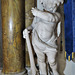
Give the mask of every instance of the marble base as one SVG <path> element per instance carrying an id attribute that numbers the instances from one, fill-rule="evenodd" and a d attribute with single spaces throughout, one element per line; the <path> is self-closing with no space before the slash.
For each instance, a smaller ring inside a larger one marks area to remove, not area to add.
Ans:
<path id="1" fill-rule="evenodd" d="M 75 64 L 72 60 L 70 61 L 66 60 L 66 67 L 64 71 L 64 74 L 67 75 L 75 75 Z"/>
<path id="2" fill-rule="evenodd" d="M 3 74 L 0 69 L 0 75 L 28 75 L 26 72 L 26 70 L 20 73 L 16 73 L 14 74 L 15 73 L 7 74 Z"/>
<path id="3" fill-rule="evenodd" d="M 0 70 L 0 75 L 32 75 L 31 69 L 30 68 L 26 68 L 27 70 L 27 74 L 26 71 L 20 72 L 22 73 L 12 74 L 2 74 L 1 71 L 3 70 Z M 50 74 L 49 72 L 48 75 L 53 75 L 53 73 Z"/>

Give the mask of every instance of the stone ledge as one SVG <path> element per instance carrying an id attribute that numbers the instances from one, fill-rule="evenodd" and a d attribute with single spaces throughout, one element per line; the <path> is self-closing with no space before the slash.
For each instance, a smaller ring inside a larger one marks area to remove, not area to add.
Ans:
<path id="1" fill-rule="evenodd" d="M 26 71 L 20 72 L 22 73 L 12 74 L 3 74 L 1 71 L 3 70 L 0 70 L 0 75 L 28 75 L 24 73 L 26 73 Z"/>
<path id="2" fill-rule="evenodd" d="M 0 75 L 32 75 L 31 72 L 30 68 L 28 67 L 26 67 L 26 68 L 28 72 L 29 73 L 25 74 L 26 71 L 21 72 L 23 73 L 13 74 L 3 74 L 1 73 L 2 69 L 1 67 L 0 70 Z"/>

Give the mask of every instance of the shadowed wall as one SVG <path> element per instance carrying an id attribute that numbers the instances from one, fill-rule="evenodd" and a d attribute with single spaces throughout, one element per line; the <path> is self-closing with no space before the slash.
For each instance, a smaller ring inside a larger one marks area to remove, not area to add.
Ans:
<path id="1" fill-rule="evenodd" d="M 1 0 L 0 1 L 0 70 L 2 67 L 2 29 L 1 18 Z"/>

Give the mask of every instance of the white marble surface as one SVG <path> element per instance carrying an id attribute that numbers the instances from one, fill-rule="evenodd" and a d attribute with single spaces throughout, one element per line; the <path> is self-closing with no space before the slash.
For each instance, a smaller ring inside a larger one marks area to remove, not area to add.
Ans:
<path id="1" fill-rule="evenodd" d="M 72 61 L 70 61 L 66 60 L 66 67 L 64 73 L 66 75 L 75 75 L 75 63 Z"/>

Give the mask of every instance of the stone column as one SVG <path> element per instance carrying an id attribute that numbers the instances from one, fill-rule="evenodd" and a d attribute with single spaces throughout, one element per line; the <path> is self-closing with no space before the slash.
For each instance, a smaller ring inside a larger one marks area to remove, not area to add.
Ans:
<path id="1" fill-rule="evenodd" d="M 2 31 L 3 29 L 2 34 L 3 48 L 3 68 L 2 73 L 4 74 L 8 74 L 10 75 L 11 73 L 15 74 L 16 73 L 23 73 L 25 71 L 24 56 L 25 58 L 24 53 L 25 50 L 24 46 L 25 46 L 23 37 L 22 33 L 25 27 L 25 0 L 1 0 L 2 10 Z"/>
<path id="2" fill-rule="evenodd" d="M 31 8 L 35 6 L 36 4 L 36 0 L 25 0 L 25 26 L 26 28 L 31 25 L 33 20 L 33 16 L 31 12 Z M 27 47 L 26 48 L 26 66 L 30 66 L 29 57 Z"/>

